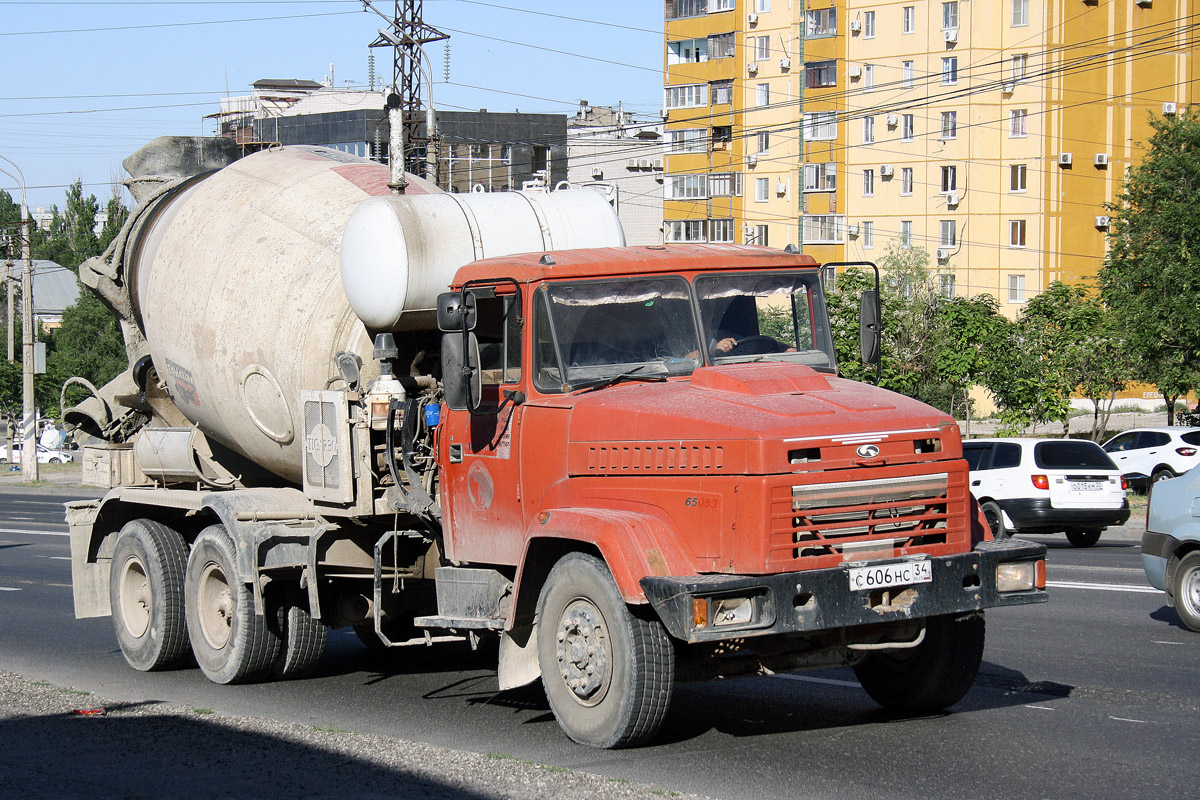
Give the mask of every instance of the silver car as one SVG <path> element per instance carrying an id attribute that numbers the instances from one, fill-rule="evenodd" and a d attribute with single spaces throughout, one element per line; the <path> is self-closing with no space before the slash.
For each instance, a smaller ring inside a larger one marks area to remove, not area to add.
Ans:
<path id="1" fill-rule="evenodd" d="M 1142 541 L 1142 561 L 1150 585 L 1166 591 L 1167 603 L 1175 608 L 1183 626 L 1200 633 L 1200 469 L 1193 469 L 1179 478 L 1156 482 L 1152 485 L 1148 508 L 1147 529 Z"/>

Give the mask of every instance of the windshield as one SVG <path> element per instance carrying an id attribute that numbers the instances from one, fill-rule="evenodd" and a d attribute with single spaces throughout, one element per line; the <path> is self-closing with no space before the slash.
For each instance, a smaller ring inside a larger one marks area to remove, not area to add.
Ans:
<path id="1" fill-rule="evenodd" d="M 709 361 L 716 364 L 760 360 L 783 360 L 802 363 L 822 371 L 835 372 L 836 365 L 819 278 L 815 273 L 793 273 L 739 273 L 704 276 L 696 279 L 695 285 Z"/>

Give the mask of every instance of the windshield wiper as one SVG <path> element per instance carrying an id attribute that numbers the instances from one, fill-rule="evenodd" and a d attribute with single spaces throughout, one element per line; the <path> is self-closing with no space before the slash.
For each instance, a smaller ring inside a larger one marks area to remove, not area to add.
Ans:
<path id="1" fill-rule="evenodd" d="M 665 375 L 657 374 L 644 375 L 638 374 L 645 367 L 643 365 L 607 378 L 571 386 L 572 391 L 593 391 L 607 388 L 624 381 L 664 382 L 668 379 Z"/>

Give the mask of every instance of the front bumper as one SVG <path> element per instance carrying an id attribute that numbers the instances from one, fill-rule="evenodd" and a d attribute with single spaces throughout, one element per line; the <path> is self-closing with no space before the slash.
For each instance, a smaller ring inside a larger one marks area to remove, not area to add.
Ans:
<path id="1" fill-rule="evenodd" d="M 1053 508 L 1048 498 L 1035 499 L 1021 499 L 998 501 L 1001 507 L 1019 531 L 1028 532 L 1044 531 L 1055 532 L 1075 528 L 1098 528 L 1121 525 L 1127 521 L 1131 513 L 1127 500 L 1118 508 L 1105 509 L 1085 508 Z"/>
<path id="2" fill-rule="evenodd" d="M 904 621 L 989 608 L 1045 602 L 1049 597 L 1044 589 L 1000 593 L 996 587 L 996 566 L 1008 562 L 1034 562 L 1045 559 L 1046 546 L 1018 540 L 984 541 L 968 554 L 931 558 L 932 578 L 931 582 L 873 590 L 850 590 L 849 563 L 840 567 L 760 576 L 704 575 L 684 577 L 646 577 L 640 583 L 650 603 L 672 636 L 692 643 L 777 634 L 819 632 L 855 626 Z M 694 623 L 694 601 L 700 599 L 719 600 L 723 598 L 750 598 L 755 610 L 752 620 L 738 625 L 697 627 Z"/>

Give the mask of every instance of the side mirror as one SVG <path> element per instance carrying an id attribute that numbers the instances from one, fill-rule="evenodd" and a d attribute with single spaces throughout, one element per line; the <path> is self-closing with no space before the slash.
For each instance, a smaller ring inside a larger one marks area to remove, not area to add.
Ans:
<path id="1" fill-rule="evenodd" d="M 474 295 L 470 292 L 447 292 L 439 295 L 437 299 L 437 321 L 440 332 L 457 332 L 474 330 L 476 323 L 476 307 Z"/>
<path id="2" fill-rule="evenodd" d="M 876 290 L 867 290 L 862 293 L 860 300 L 860 318 L 859 322 L 860 346 L 860 354 L 864 364 L 879 364 L 881 352 L 881 314 L 879 294 Z"/>
<path id="3" fill-rule="evenodd" d="M 458 411 L 476 409 L 480 405 L 482 393 L 478 341 L 475 335 L 452 332 L 443 335 L 441 348 L 442 378 L 446 404 L 450 409 Z M 441 313 L 441 298 L 439 298 L 439 318 Z"/>

